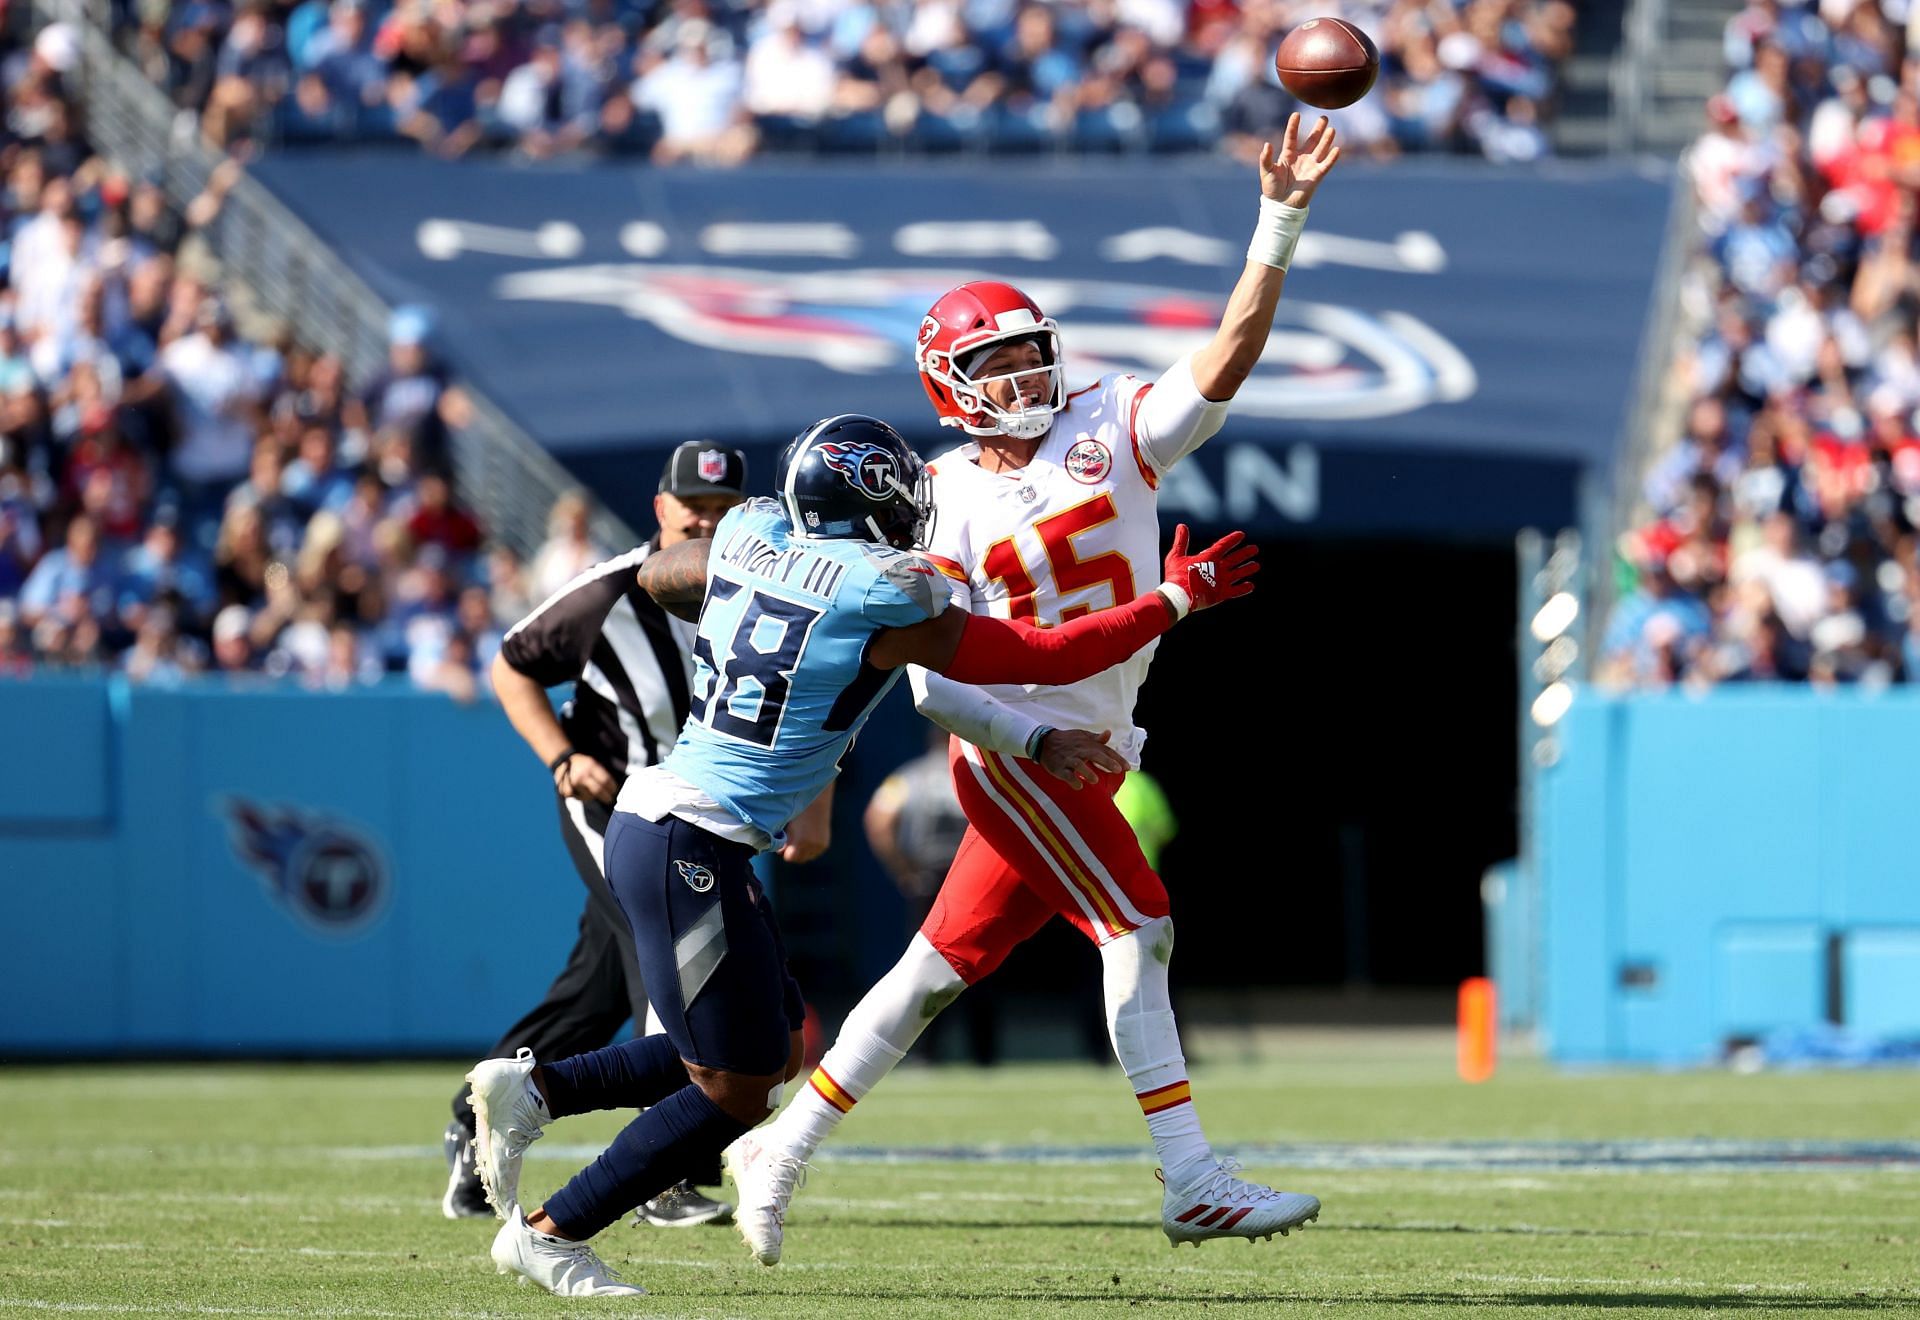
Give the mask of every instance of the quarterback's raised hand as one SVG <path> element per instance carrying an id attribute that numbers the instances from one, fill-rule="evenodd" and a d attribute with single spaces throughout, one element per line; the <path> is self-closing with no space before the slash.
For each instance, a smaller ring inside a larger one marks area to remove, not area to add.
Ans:
<path id="1" fill-rule="evenodd" d="M 1247 263 L 1229 299 L 1216 335 L 1188 359 L 1193 381 L 1204 399 L 1220 403 L 1233 398 L 1257 365 L 1270 340 L 1274 316 L 1286 275 L 1302 236 L 1312 195 L 1341 156 L 1334 128 L 1321 116 L 1303 144 L 1300 138 L 1300 115 L 1290 116 L 1277 153 L 1272 142 L 1263 144 L 1259 157 L 1260 189 L 1259 218 L 1247 251 Z"/>
<path id="2" fill-rule="evenodd" d="M 1189 528 L 1180 523 L 1175 530 L 1171 549 L 1165 562 L 1165 578 L 1161 590 L 1186 598 L 1185 609 L 1180 598 L 1173 599 L 1178 613 L 1196 612 L 1253 592 L 1252 578 L 1259 570 L 1257 546 L 1246 544 L 1244 533 L 1236 530 L 1198 553 L 1189 553 Z"/>
<path id="3" fill-rule="evenodd" d="M 1336 131 L 1325 116 L 1321 116 L 1303 145 L 1299 139 L 1300 115 L 1296 112 L 1289 117 L 1278 154 L 1270 142 L 1263 144 L 1259 159 L 1262 196 L 1292 207 L 1305 209 L 1317 187 L 1339 159 L 1340 149 L 1336 142 Z"/>

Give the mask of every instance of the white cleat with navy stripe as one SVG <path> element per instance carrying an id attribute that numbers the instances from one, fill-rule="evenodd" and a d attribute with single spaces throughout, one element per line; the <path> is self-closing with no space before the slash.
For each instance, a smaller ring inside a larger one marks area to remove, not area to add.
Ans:
<path id="1" fill-rule="evenodd" d="M 1240 1162 L 1228 1158 L 1217 1163 L 1181 1188 L 1167 1185 L 1162 1206 L 1162 1226 L 1172 1246 L 1233 1236 L 1251 1240 L 1281 1235 L 1318 1217 L 1322 1205 L 1311 1195 L 1279 1191 L 1236 1177 Z"/>

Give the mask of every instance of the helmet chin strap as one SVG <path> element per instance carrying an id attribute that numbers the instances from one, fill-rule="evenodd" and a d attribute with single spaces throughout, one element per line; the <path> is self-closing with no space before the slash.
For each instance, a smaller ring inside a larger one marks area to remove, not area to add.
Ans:
<path id="1" fill-rule="evenodd" d="M 930 529 L 932 516 L 930 502 L 924 501 L 919 493 L 910 489 L 895 477 L 889 475 L 886 480 L 896 494 L 915 510 L 916 518 L 915 526 L 919 534 L 914 538 L 916 544 L 922 544 L 926 532 Z M 886 536 L 873 516 L 869 514 L 866 520 L 875 542 L 886 544 L 893 544 Z M 920 480 L 924 486 L 925 480 L 924 473 Z"/>

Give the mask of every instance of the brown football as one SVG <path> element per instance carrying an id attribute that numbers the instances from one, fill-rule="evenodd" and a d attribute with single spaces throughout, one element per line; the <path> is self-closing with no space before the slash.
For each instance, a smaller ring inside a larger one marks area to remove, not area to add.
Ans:
<path id="1" fill-rule="evenodd" d="M 1275 59 L 1276 69 L 1283 86 L 1302 102 L 1325 110 L 1353 105 L 1371 89 L 1379 72 L 1379 53 L 1371 40 L 1360 29 L 1339 18 L 1314 18 L 1291 30 L 1280 44 Z"/>

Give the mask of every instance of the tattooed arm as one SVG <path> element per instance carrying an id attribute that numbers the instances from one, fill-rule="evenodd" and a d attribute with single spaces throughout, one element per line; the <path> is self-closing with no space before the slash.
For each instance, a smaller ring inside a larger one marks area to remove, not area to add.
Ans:
<path id="1" fill-rule="evenodd" d="M 651 554 L 642 563 L 637 574 L 638 584 L 668 612 L 688 621 L 697 621 L 706 591 L 708 558 L 712 545 L 711 538 L 702 537 L 688 540 Z"/>

